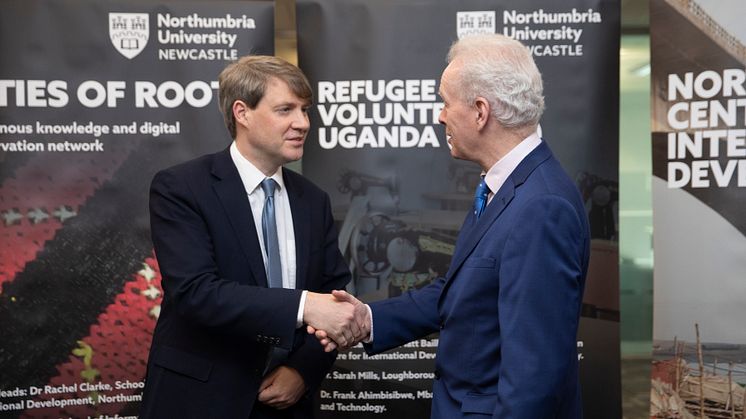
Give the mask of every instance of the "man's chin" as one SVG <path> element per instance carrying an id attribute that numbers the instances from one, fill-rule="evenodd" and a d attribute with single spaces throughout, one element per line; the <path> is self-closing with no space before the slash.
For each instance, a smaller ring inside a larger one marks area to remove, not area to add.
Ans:
<path id="1" fill-rule="evenodd" d="M 300 152 L 295 152 L 285 154 L 286 162 L 287 163 L 298 161 L 302 158 L 303 154 L 303 150 L 301 148 Z"/>

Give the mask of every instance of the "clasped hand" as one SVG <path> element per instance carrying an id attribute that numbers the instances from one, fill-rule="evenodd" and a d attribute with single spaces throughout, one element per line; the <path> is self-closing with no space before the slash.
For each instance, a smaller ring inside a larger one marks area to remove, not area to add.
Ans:
<path id="1" fill-rule="evenodd" d="M 371 321 L 367 307 L 360 301 L 346 292 L 334 290 L 331 294 L 308 293 L 304 310 L 304 320 L 307 325 L 307 331 L 318 339 L 327 353 L 337 349 L 347 349 L 366 339 L 370 335 Z"/>

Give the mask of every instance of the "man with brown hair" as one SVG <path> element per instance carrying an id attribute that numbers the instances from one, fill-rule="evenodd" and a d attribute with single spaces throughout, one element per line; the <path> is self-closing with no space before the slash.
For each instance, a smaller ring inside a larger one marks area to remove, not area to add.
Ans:
<path id="1" fill-rule="evenodd" d="M 281 166 L 301 158 L 309 124 L 308 113 L 313 91 L 299 68 L 272 56 L 249 56 L 227 66 L 219 78 L 219 100 L 228 130 L 235 141 L 226 149 L 159 172 L 151 183 L 150 204 L 152 237 L 163 279 L 164 299 L 152 342 L 141 414 L 141 418 L 304 418 L 312 416 L 312 396 L 337 355 L 327 354 L 316 339 L 304 333 L 304 323 L 328 331 L 337 340 L 348 343 L 361 338 L 361 328 L 353 322 L 353 305 L 335 300 L 328 292 L 344 288 L 351 276 L 340 253 L 328 195 L 303 177 Z"/>

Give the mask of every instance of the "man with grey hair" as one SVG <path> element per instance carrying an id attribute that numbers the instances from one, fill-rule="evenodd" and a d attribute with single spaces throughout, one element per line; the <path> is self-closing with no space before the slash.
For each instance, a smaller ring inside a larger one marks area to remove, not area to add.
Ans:
<path id="1" fill-rule="evenodd" d="M 541 76 L 527 48 L 517 41 L 501 35 L 481 35 L 463 38 L 452 46 L 439 88 L 445 105 L 438 120 L 445 125 L 452 156 L 478 163 L 483 172 L 475 197 L 474 210 L 469 212 L 459 234 L 449 272 L 428 286 L 394 298 L 364 305 L 345 292 L 333 292 L 338 299 L 353 303 L 367 333 L 365 348 L 372 355 L 439 331 L 432 409 L 432 418 L 484 417 L 503 418 L 580 418 L 582 413 L 578 374 L 576 337 L 589 256 L 589 228 L 581 195 L 536 131 L 544 107 Z M 339 345 L 322 330 L 309 329 L 330 350 Z"/>
<path id="2" fill-rule="evenodd" d="M 337 356 L 327 352 L 302 326 L 307 324 L 330 331 L 329 335 L 343 345 L 360 338 L 360 327 L 354 324 L 354 305 L 336 300 L 329 292 L 344 288 L 351 276 L 339 249 L 328 195 L 302 176 L 281 166 L 301 158 L 309 124 L 308 112 L 313 94 L 306 77 L 297 67 L 275 56 L 247 56 L 227 66 L 219 76 L 219 102 L 232 143 L 223 150 L 158 172 L 152 182 L 150 194 L 151 233 L 162 277 L 164 296 L 151 347 L 140 418 L 312 418 L 314 394 Z"/>

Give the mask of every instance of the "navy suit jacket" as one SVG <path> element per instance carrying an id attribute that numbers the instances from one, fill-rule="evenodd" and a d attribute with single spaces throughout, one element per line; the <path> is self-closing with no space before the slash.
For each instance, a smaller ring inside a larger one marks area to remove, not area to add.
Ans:
<path id="1" fill-rule="evenodd" d="M 159 172 L 151 184 L 150 203 L 152 237 L 161 273 L 164 295 L 161 312 L 154 332 L 141 411 L 141 418 L 201 418 L 296 417 L 312 417 L 311 396 L 335 360 L 336 353 L 327 354 L 315 338 L 295 326 L 302 289 L 323 292 L 344 288 L 351 276 L 340 253 L 328 195 L 303 177 L 287 169 L 283 173 L 293 219 L 297 263 L 296 289 L 268 289 L 259 241 L 246 192 L 228 149 Z M 310 392 L 292 409 L 281 411 L 254 406 L 271 345 L 283 348 L 291 353 L 284 364 L 296 369 L 302 376 Z"/>
<path id="2" fill-rule="evenodd" d="M 582 416 L 578 376 L 576 337 L 589 256 L 589 230 L 587 218 L 579 191 L 553 156 L 547 145 L 543 141 L 519 165 L 492 199 L 479 220 L 470 212 L 460 232 L 450 268 L 446 275 L 426 287 L 392 299 L 372 303 L 374 341 L 365 348 L 371 353 L 377 353 L 427 335 L 439 331 L 432 411 L 432 418 L 484 417 L 533 419 L 552 418 L 578 418 Z"/>

